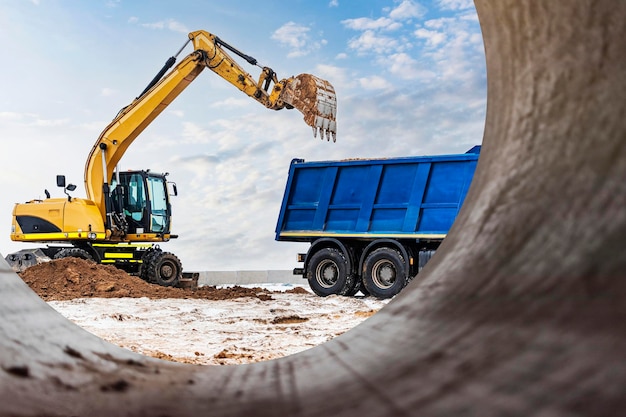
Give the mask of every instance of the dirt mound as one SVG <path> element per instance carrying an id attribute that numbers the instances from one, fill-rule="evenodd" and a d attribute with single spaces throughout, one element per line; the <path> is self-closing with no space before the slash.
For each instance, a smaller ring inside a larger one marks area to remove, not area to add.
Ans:
<path id="1" fill-rule="evenodd" d="M 60 301 L 78 298 L 96 297 L 101 298 L 116 298 L 127 297 L 136 298 L 145 297 L 154 299 L 165 298 L 190 298 L 216 300 L 222 300 L 243 297 L 253 297 L 264 301 L 272 299 L 271 292 L 260 288 L 245 288 L 236 286 L 229 288 L 218 288 L 210 286 L 204 286 L 195 290 L 178 288 L 164 287 L 155 284 L 151 284 L 110 265 L 103 265 L 77 258 L 65 258 L 39 264 L 28 268 L 19 274 L 25 283 L 43 299 L 47 301 L 54 300 Z"/>

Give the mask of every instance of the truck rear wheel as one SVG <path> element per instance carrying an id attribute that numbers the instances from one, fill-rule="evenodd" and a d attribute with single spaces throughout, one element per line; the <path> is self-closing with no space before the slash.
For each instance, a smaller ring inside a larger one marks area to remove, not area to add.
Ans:
<path id="1" fill-rule="evenodd" d="M 363 284 L 368 292 L 373 296 L 380 299 L 391 298 L 400 292 L 408 282 L 406 274 L 406 267 L 404 259 L 398 250 L 386 247 L 382 247 L 375 250 L 366 257 L 363 267 L 364 272 L 363 277 Z"/>
<path id="2" fill-rule="evenodd" d="M 315 294 L 323 297 L 334 294 L 341 295 L 346 295 L 354 286 L 354 276 L 348 272 L 348 262 L 343 253 L 334 248 L 323 248 L 315 253 L 310 259 L 307 276 L 310 287 Z"/>

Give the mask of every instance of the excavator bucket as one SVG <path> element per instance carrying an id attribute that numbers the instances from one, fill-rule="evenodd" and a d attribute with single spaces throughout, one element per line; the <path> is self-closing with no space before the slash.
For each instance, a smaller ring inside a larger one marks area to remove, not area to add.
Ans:
<path id="1" fill-rule="evenodd" d="M 325 136 L 329 141 L 331 136 L 335 143 L 337 130 L 336 121 L 337 102 L 334 87 L 328 82 L 310 74 L 301 74 L 291 78 L 286 82 L 282 97 L 283 102 L 297 109 L 304 114 L 304 121 L 313 128 L 314 138 L 319 131 L 322 140 Z"/>

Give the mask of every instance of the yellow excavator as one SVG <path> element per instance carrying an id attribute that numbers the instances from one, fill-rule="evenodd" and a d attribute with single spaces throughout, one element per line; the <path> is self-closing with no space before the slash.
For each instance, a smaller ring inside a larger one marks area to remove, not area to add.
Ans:
<path id="1" fill-rule="evenodd" d="M 303 113 L 305 123 L 312 127 L 314 136 L 336 140 L 336 97 L 333 85 L 308 73 L 280 80 L 271 68 L 258 65 L 256 59 L 241 52 L 214 35 L 202 30 L 189 33 L 187 42 L 175 55 L 169 58 L 163 67 L 140 95 L 130 104 L 122 109 L 100 135 L 87 158 L 84 176 L 87 198 L 74 198 L 69 193 L 77 187 L 67 183 L 63 175 L 57 176 L 57 185 L 63 188 L 66 198 L 52 198 L 46 189 L 46 199 L 16 204 L 13 211 L 11 237 L 13 241 L 46 243 L 47 247 L 36 249 L 49 258 L 77 257 L 115 265 L 148 281 L 165 286 L 176 286 L 183 276 L 181 261 L 174 254 L 162 251 L 157 244 L 178 237 L 171 233 L 171 210 L 170 196 L 177 193 L 176 184 L 167 181 L 167 175 L 144 170 L 119 172 L 117 165 L 132 142 L 206 67 L 269 109 L 277 110 L 294 108 Z M 248 73 L 228 54 L 227 49 L 250 64 L 262 69 L 257 80 Z M 24 254 L 34 252 L 27 250 L 6 256 L 10 264 L 30 265 L 33 257 Z M 177 57 L 190 42 L 194 50 L 175 65 Z"/>

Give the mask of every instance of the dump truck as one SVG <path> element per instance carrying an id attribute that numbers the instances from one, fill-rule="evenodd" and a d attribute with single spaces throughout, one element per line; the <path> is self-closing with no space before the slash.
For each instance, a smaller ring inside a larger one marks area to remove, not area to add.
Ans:
<path id="1" fill-rule="evenodd" d="M 306 254 L 298 253 L 298 262 L 303 262 L 303 267 L 294 269 L 293 273 L 307 279 L 311 290 L 319 296 L 338 295 L 355 295 L 358 291 L 380 298 L 390 298 L 397 294 L 414 278 L 430 259 L 446 236 L 460 209 L 471 183 L 480 152 L 480 146 L 476 146 L 463 154 L 315 162 L 306 162 L 301 159 L 292 159 L 277 223 L 275 240 L 289 242 L 309 242 L 310 246 Z"/>
<path id="2" fill-rule="evenodd" d="M 314 136 L 336 140 L 336 98 L 334 87 L 327 81 L 310 74 L 301 74 L 280 80 L 271 68 L 259 64 L 256 59 L 243 53 L 214 34 L 202 30 L 189 33 L 184 45 L 170 58 L 142 92 L 129 104 L 120 110 L 96 140 L 86 160 L 84 179 L 87 198 L 74 197 L 70 194 L 77 186 L 67 182 L 64 175 L 57 175 L 57 186 L 61 187 L 66 197 L 52 198 L 46 189 L 46 198 L 16 204 L 12 214 L 11 241 L 48 244 L 37 251 L 26 250 L 7 256 L 7 260 L 17 271 L 38 262 L 44 258 L 76 257 L 114 265 L 153 283 L 165 286 L 176 286 L 183 276 L 182 265 L 177 256 L 160 248 L 158 244 L 179 237 L 171 231 L 172 207 L 169 196 L 177 194 L 176 184 L 166 178 L 168 174 L 155 173 L 147 169 L 120 171 L 118 165 L 128 148 L 150 123 L 206 68 L 218 75 L 252 99 L 272 110 L 296 109 L 303 114 L 305 123 L 312 127 Z M 228 51 L 261 70 L 258 80 L 245 71 Z M 178 56 L 189 43 L 194 49 L 175 65 Z"/>

